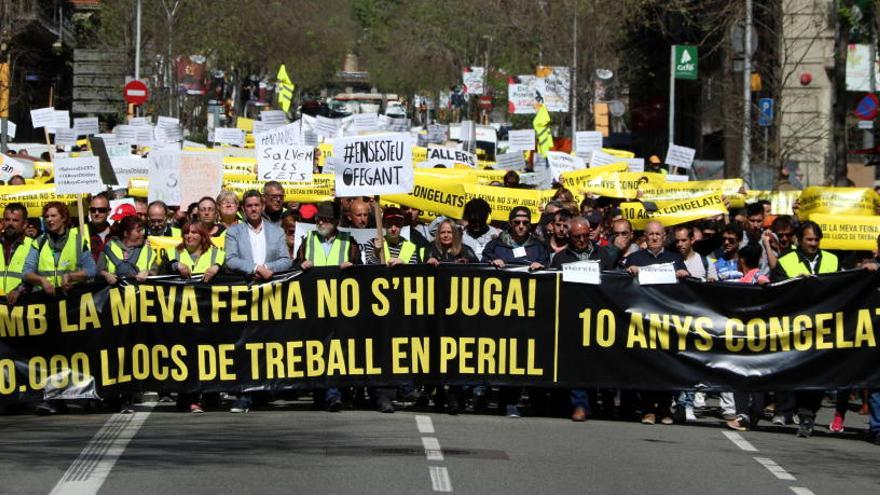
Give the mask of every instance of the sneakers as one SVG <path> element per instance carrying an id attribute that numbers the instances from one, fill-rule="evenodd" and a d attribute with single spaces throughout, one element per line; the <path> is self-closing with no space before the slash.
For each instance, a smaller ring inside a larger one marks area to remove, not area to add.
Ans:
<path id="1" fill-rule="evenodd" d="M 230 413 L 243 414 L 249 412 L 251 405 L 251 400 L 248 398 L 239 398 L 234 402 L 232 406 L 229 410 Z"/>
<path id="2" fill-rule="evenodd" d="M 575 422 L 584 422 L 587 418 L 587 413 L 585 407 L 576 407 L 573 413 L 572 412 L 571 420 Z"/>
<path id="3" fill-rule="evenodd" d="M 505 412 L 506 417 L 511 418 L 520 418 L 521 416 L 520 412 L 517 406 L 515 405 L 507 405 L 506 408 L 506 414 Z"/>
<path id="4" fill-rule="evenodd" d="M 46 401 L 42 401 L 36 406 L 35 410 L 36 414 L 41 415 L 52 415 L 57 414 L 57 410 L 50 402 Z"/>
<path id="5" fill-rule="evenodd" d="M 797 432 L 797 437 L 802 438 L 809 438 L 812 436 L 814 427 L 814 420 L 811 418 L 804 418 L 800 423 L 799 428 Z"/>
<path id="6" fill-rule="evenodd" d="M 693 423 L 697 421 L 697 418 L 694 411 L 694 407 L 689 406 L 685 406 L 685 419 L 686 423 Z"/>
<path id="7" fill-rule="evenodd" d="M 334 396 L 327 400 L 325 411 L 329 412 L 340 412 L 342 408 L 342 401 L 340 397 Z"/>
<path id="8" fill-rule="evenodd" d="M 701 409 L 706 407 L 705 397 L 705 393 L 703 392 L 696 392 L 694 395 L 694 407 L 697 408 Z"/>
<path id="9" fill-rule="evenodd" d="M 748 422 L 742 417 L 738 417 L 726 422 L 726 425 L 730 428 L 737 431 L 748 431 Z"/>
<path id="10" fill-rule="evenodd" d="M 642 425 L 643 424 L 650 425 L 654 425 L 656 422 L 656 418 L 655 414 L 651 413 L 648 413 L 643 416 L 641 420 Z"/>
<path id="11" fill-rule="evenodd" d="M 835 412 L 834 417 L 829 427 L 829 431 L 832 433 L 842 433 L 844 430 L 844 417 L 840 412 Z"/>
<path id="12" fill-rule="evenodd" d="M 786 424 L 785 417 L 782 415 L 778 414 L 773 416 L 771 420 L 772 424 L 776 425 L 783 426 Z"/>
<path id="13" fill-rule="evenodd" d="M 204 410 L 202 406 L 197 402 L 193 403 L 189 406 L 189 410 L 191 414 L 203 414 Z"/>
<path id="14" fill-rule="evenodd" d="M 131 414 L 135 413 L 133 405 L 128 401 L 123 401 L 120 407 L 120 414 Z"/>

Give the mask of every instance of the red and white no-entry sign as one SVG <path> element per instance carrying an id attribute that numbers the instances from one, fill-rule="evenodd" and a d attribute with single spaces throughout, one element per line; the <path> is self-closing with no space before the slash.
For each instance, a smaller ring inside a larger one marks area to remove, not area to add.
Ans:
<path id="1" fill-rule="evenodd" d="M 148 88 L 144 82 L 137 80 L 133 80 L 124 85 L 123 95 L 126 102 L 135 105 L 142 105 L 148 100 Z"/>

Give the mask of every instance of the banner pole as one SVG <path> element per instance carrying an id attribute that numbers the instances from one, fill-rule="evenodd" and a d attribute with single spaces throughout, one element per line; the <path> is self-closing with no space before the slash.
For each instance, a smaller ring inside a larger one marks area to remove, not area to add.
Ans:
<path id="1" fill-rule="evenodd" d="M 374 195 L 375 206 L 374 210 L 374 214 L 376 226 L 377 239 L 381 239 L 383 248 L 378 250 L 378 257 L 381 263 L 385 265 L 386 261 L 384 255 L 384 242 L 385 242 L 383 234 L 382 217 L 380 210 L 380 195 Z"/>

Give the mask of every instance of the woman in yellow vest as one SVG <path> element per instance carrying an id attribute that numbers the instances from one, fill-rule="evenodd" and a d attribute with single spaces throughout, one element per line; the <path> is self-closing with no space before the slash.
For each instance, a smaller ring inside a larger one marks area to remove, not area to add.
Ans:
<path id="1" fill-rule="evenodd" d="M 146 241 L 146 222 L 138 216 L 126 216 L 114 224 L 111 229 L 111 239 L 106 245 L 104 251 L 99 258 L 98 263 L 99 272 L 108 284 L 115 285 L 121 277 L 130 277 L 142 282 L 146 280 L 148 276 L 158 274 L 157 254 Z"/>
<path id="2" fill-rule="evenodd" d="M 195 275 L 202 275 L 202 282 L 209 282 L 219 271 L 225 260 L 225 252 L 213 244 L 210 236 L 201 222 L 196 221 L 184 225 L 182 230 L 183 234 L 183 241 L 172 251 L 171 255 L 169 271 L 184 278 L 189 278 Z"/>
<path id="3" fill-rule="evenodd" d="M 83 237 L 76 228 L 69 228 L 70 215 L 67 205 L 58 201 L 46 203 L 43 208 L 42 213 L 45 232 L 34 241 L 33 248 L 26 259 L 24 270 L 26 282 L 34 287 L 41 287 L 44 292 L 50 295 L 55 295 L 55 289 L 60 287 L 65 291 L 69 290 L 73 284 L 87 281 L 96 276 L 96 267 L 88 246 L 88 237 Z"/>

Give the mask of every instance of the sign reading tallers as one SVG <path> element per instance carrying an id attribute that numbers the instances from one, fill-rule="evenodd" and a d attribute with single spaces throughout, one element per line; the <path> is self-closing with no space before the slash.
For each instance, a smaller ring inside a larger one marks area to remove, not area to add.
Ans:
<path id="1" fill-rule="evenodd" d="M 414 179 L 412 160 L 412 138 L 407 134 L 396 133 L 371 136 L 339 138 L 333 141 L 333 154 L 336 164 L 336 196 L 369 196 L 385 194 L 407 194 L 413 191 Z"/>

